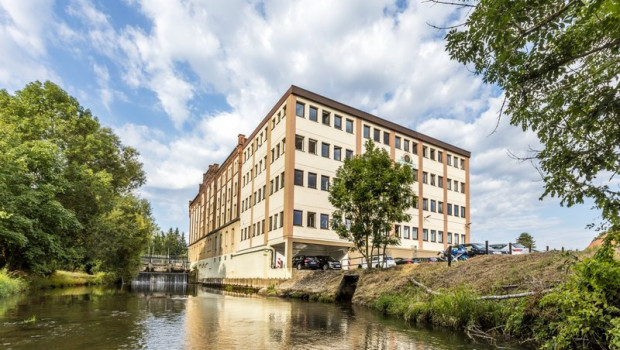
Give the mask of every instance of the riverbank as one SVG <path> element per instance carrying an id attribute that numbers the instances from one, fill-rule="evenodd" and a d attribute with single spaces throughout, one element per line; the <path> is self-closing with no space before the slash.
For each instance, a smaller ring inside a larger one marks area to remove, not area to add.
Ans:
<path id="1" fill-rule="evenodd" d="M 344 274 L 358 274 L 357 287 L 352 299 L 353 304 L 365 306 L 416 324 L 424 324 L 462 331 L 472 338 L 487 342 L 517 342 L 524 346 L 537 347 L 546 344 L 552 348 L 592 348 L 590 344 L 606 344 L 614 339 L 615 330 L 608 327 L 616 311 L 603 308 L 603 303 L 616 301 L 609 291 L 616 290 L 617 279 L 605 280 L 606 285 L 597 280 L 596 271 L 604 271 L 606 278 L 618 275 L 617 260 L 591 259 L 593 252 L 546 252 L 523 255 L 479 256 L 463 262 L 458 262 L 448 269 L 446 263 L 436 264 L 402 265 L 395 268 L 352 271 L 297 271 L 291 280 L 272 288 L 274 295 L 330 302 L 335 300 Z M 589 313 L 593 310 L 602 321 L 593 321 L 585 315 L 572 315 L 587 309 Z M 582 327 L 596 329 L 596 333 L 577 335 Z M 591 339 L 580 345 L 573 343 L 581 339 Z M 587 306 L 587 300 L 592 301 L 592 306 Z M 568 325 L 565 319 L 574 320 Z"/>
<path id="2" fill-rule="evenodd" d="M 4 269 L 0 271 L 0 297 L 4 297 L 30 289 L 43 289 L 60 288 L 74 286 L 97 285 L 104 285 L 114 283 L 114 278 L 110 274 L 101 272 L 93 275 L 81 272 L 74 272 L 58 270 L 51 275 L 43 277 L 39 276 L 32 276 L 21 274 L 9 273 Z"/>

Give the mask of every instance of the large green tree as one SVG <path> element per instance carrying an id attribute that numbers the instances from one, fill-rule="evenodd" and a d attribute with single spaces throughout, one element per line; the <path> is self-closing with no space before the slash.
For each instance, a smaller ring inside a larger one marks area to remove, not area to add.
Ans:
<path id="1" fill-rule="evenodd" d="M 351 241 L 355 250 L 359 251 L 366 261 L 371 261 L 373 255 L 379 252 L 380 248 L 399 243 L 399 237 L 390 234 L 395 223 L 410 220 L 410 215 L 406 214 L 407 209 L 411 208 L 415 199 L 412 187 L 414 180 L 412 171 L 410 167 L 393 162 L 385 150 L 377 147 L 369 140 L 366 144 L 366 150 L 363 154 L 346 160 L 337 171 L 330 189 L 329 201 L 336 209 L 332 215 L 331 226 L 341 238 Z"/>
<path id="2" fill-rule="evenodd" d="M 187 256 L 188 248 L 184 233 L 180 233 L 178 228 L 173 229 L 169 228 L 168 232 L 160 231 L 154 236 L 149 248 L 153 254 L 176 256 Z"/>
<path id="3" fill-rule="evenodd" d="M 122 145 L 119 138 L 108 128 L 102 127 L 89 110 L 83 108 L 76 99 L 51 82 L 34 82 L 12 95 L 0 89 L 0 199 L 0 266 L 7 265 L 11 269 L 22 269 L 43 274 L 49 273 L 56 268 L 87 268 L 98 263 L 98 246 L 105 237 L 95 234 L 105 229 L 105 221 L 124 199 L 133 198 L 133 191 L 144 183 L 145 177 L 135 149 Z M 136 216 L 126 215 L 125 220 L 136 221 Z M 148 214 L 139 220 L 153 221 Z"/>
<path id="4" fill-rule="evenodd" d="M 487 83 L 499 85 L 506 95 L 502 113 L 509 116 L 512 124 L 535 132 L 544 147 L 523 158 L 537 158 L 546 189 L 541 197 L 550 196 L 560 197 L 562 205 L 572 206 L 590 197 L 601 211 L 604 219 L 603 228 L 620 229 L 620 189 L 616 181 L 620 168 L 620 3 L 615 0 L 522 0 L 506 1 L 498 0 L 446 1 L 430 0 L 437 3 L 450 4 L 465 8 L 469 13 L 464 23 L 453 28 L 447 34 L 447 50 L 452 58 L 467 65 Z"/>

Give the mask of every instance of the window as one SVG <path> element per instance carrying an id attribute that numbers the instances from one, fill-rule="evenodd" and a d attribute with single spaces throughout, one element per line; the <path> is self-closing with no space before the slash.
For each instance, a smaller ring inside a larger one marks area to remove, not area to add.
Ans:
<path id="1" fill-rule="evenodd" d="M 465 193 L 465 183 L 461 182 L 461 193 Z"/>
<path id="2" fill-rule="evenodd" d="M 438 213 L 443 214 L 443 202 L 439 201 L 438 204 Z"/>
<path id="3" fill-rule="evenodd" d="M 342 129 L 342 117 L 337 115 L 335 115 L 334 118 L 334 128 L 338 129 Z"/>
<path id="4" fill-rule="evenodd" d="M 404 148 L 403 146 L 404 151 L 409 152 L 409 140 L 404 140 Z"/>
<path id="5" fill-rule="evenodd" d="M 329 222 L 329 218 L 328 214 L 321 214 L 320 217 L 320 228 L 323 229 L 328 229 Z"/>
<path id="6" fill-rule="evenodd" d="M 353 157 L 353 151 L 347 149 L 345 155 L 345 159 L 352 159 Z"/>
<path id="7" fill-rule="evenodd" d="M 430 177 L 430 185 L 435 186 L 436 183 L 435 182 L 436 175 L 435 174 L 431 174 Z"/>
<path id="8" fill-rule="evenodd" d="M 305 173 L 301 170 L 299 170 L 295 169 L 294 180 L 294 184 L 299 186 L 303 186 L 303 173 Z"/>
<path id="9" fill-rule="evenodd" d="M 443 178 L 442 176 L 438 176 L 438 187 L 443 188 Z"/>
<path id="10" fill-rule="evenodd" d="M 411 227 L 411 239 L 416 240 L 418 240 L 418 228 L 416 227 Z"/>
<path id="11" fill-rule="evenodd" d="M 426 211 L 428 210 L 428 199 L 424 198 L 423 199 L 423 210 L 427 210 Z"/>
<path id="12" fill-rule="evenodd" d="M 334 146 L 334 159 L 338 161 L 342 160 L 341 159 L 341 154 L 342 148 L 340 147 Z"/>
<path id="13" fill-rule="evenodd" d="M 458 217 L 459 215 L 459 206 L 455 204 L 454 205 L 454 216 Z"/>
<path id="14" fill-rule="evenodd" d="M 280 213 L 280 227 L 283 227 L 284 216 L 284 212 L 282 210 Z"/>
<path id="15" fill-rule="evenodd" d="M 310 212 L 308 212 L 307 215 L 307 227 L 309 227 L 314 228 L 315 226 L 316 213 Z"/>
<path id="16" fill-rule="evenodd" d="M 353 133 L 353 120 L 349 119 L 346 119 L 345 130 L 349 133 Z"/>
<path id="17" fill-rule="evenodd" d="M 452 215 L 452 204 L 448 203 L 447 206 L 447 213 L 448 215 Z"/>
<path id="18" fill-rule="evenodd" d="M 317 141 L 312 139 L 309 139 L 308 148 L 308 152 L 312 154 L 317 154 Z"/>
<path id="19" fill-rule="evenodd" d="M 274 180 L 275 188 L 276 193 L 279 189 L 279 176 L 276 176 Z"/>
<path id="20" fill-rule="evenodd" d="M 435 242 L 436 240 L 436 230 L 431 230 L 431 235 L 430 240 L 431 242 Z"/>
<path id="21" fill-rule="evenodd" d="M 296 135 L 295 140 L 295 146 L 296 150 L 298 150 L 303 151 L 304 139 L 304 137 L 299 135 Z"/>
<path id="22" fill-rule="evenodd" d="M 439 243 L 443 243 L 443 231 L 438 231 L 437 238 L 437 242 Z"/>
<path id="23" fill-rule="evenodd" d="M 424 184 L 428 184 L 428 174 L 427 172 L 423 172 L 423 182 Z"/>
<path id="24" fill-rule="evenodd" d="M 322 123 L 325 125 L 330 126 L 330 113 L 326 111 L 323 111 L 322 118 Z"/>
<path id="25" fill-rule="evenodd" d="M 447 234 L 447 242 L 448 244 L 452 244 L 452 234 L 453 233 L 449 232 Z"/>
<path id="26" fill-rule="evenodd" d="M 452 156 L 449 154 L 447 154 L 447 164 L 450 165 L 451 165 L 452 161 Z"/>
<path id="27" fill-rule="evenodd" d="M 380 140 L 380 134 L 381 134 L 380 130 L 379 130 L 375 128 L 373 131 L 374 133 L 374 140 L 375 142 L 379 142 Z"/>
<path id="28" fill-rule="evenodd" d="M 395 148 L 400 149 L 401 147 L 401 138 L 397 136 L 395 138 Z"/>
<path id="29" fill-rule="evenodd" d="M 299 102 L 297 102 L 296 105 L 296 115 L 303 118 L 304 116 L 305 109 L 305 105 L 303 103 Z"/>
<path id="30" fill-rule="evenodd" d="M 443 162 L 443 153 L 440 151 L 438 151 L 437 154 L 437 161 L 439 162 Z"/>
<path id="31" fill-rule="evenodd" d="M 423 229 L 423 239 L 424 241 L 428 241 L 428 229 Z"/>
<path id="32" fill-rule="evenodd" d="M 453 165 L 454 167 L 458 167 L 458 157 L 456 156 L 454 156 L 453 161 L 454 159 Z"/>
<path id="33" fill-rule="evenodd" d="M 427 146 L 423 146 L 423 151 L 422 153 L 423 157 L 428 158 L 428 148 Z"/>
<path id="34" fill-rule="evenodd" d="M 317 183 L 317 174 L 308 172 L 308 187 L 316 189 Z"/>
<path id="35" fill-rule="evenodd" d="M 463 206 L 461 206 L 461 217 L 464 218 L 465 218 L 465 207 Z"/>
<path id="36" fill-rule="evenodd" d="M 452 183 L 451 179 L 448 178 L 447 181 L 447 186 L 446 186 L 448 190 L 451 190 L 451 183 Z"/>
<path id="37" fill-rule="evenodd" d="M 465 244 L 466 242 L 466 238 L 465 234 L 462 234 L 461 237 L 461 243 Z"/>
<path id="38" fill-rule="evenodd" d="M 390 134 L 389 133 L 384 131 L 383 136 L 383 142 L 385 145 L 389 145 Z"/>
<path id="39" fill-rule="evenodd" d="M 364 125 L 363 128 L 363 137 L 367 139 L 371 138 L 370 137 L 370 127 L 368 125 Z"/>
<path id="40" fill-rule="evenodd" d="M 431 160 L 435 160 L 435 149 L 432 149 L 431 147 L 430 152 L 430 158 Z"/>
<path id="41" fill-rule="evenodd" d="M 327 176 L 322 175 L 321 178 L 321 190 L 329 191 L 329 177 Z"/>
<path id="42" fill-rule="evenodd" d="M 455 233 L 454 234 L 454 244 L 457 244 L 458 246 L 459 242 L 459 234 Z"/>
<path id="43" fill-rule="evenodd" d="M 302 220 L 303 212 L 299 210 L 294 210 L 293 221 L 293 225 L 298 226 L 302 226 Z"/>
<path id="44" fill-rule="evenodd" d="M 322 156 L 328 158 L 329 158 L 330 149 L 330 145 L 326 143 L 322 143 Z"/>
<path id="45" fill-rule="evenodd" d="M 436 202 L 435 200 L 431 200 L 431 212 L 436 212 Z"/>
<path id="46" fill-rule="evenodd" d="M 284 172 L 282 172 L 280 176 L 280 188 L 284 189 L 285 181 Z"/>
<path id="47" fill-rule="evenodd" d="M 414 154 L 418 154 L 417 145 L 417 143 L 416 142 L 412 142 L 411 151 Z"/>
<path id="48" fill-rule="evenodd" d="M 314 107 L 310 106 L 309 111 L 309 120 L 314 121 L 316 122 L 317 120 L 318 115 L 318 111 L 316 107 Z"/>
<path id="49" fill-rule="evenodd" d="M 278 215 L 277 212 L 274 216 L 274 226 L 273 228 L 274 230 L 278 228 Z"/>
<path id="50" fill-rule="evenodd" d="M 264 218 L 261 222 L 261 226 L 260 230 L 263 235 L 265 231 L 265 222 Z"/>
<path id="51" fill-rule="evenodd" d="M 458 186 L 459 186 L 459 182 L 458 181 L 454 181 L 454 191 L 458 192 L 459 191 Z"/>
<path id="52" fill-rule="evenodd" d="M 394 228 L 395 236 L 396 237 L 400 238 L 401 236 L 400 229 L 400 225 L 395 225 L 395 230 Z"/>
<path id="53" fill-rule="evenodd" d="M 462 157 L 460 160 L 460 168 L 463 169 L 464 169 L 464 160 Z"/>
<path id="54" fill-rule="evenodd" d="M 408 239 L 410 238 L 410 227 L 408 226 L 403 226 L 403 238 Z"/>

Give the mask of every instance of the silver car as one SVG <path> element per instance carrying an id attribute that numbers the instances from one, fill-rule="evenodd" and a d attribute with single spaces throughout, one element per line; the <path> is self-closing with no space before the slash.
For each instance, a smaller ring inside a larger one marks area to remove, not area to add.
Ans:
<path id="1" fill-rule="evenodd" d="M 526 247 L 519 243 L 513 243 L 511 244 L 512 248 L 512 255 L 528 254 L 530 249 Z M 494 244 L 488 245 L 491 247 L 497 250 L 502 252 L 504 254 L 510 254 L 509 250 L 509 246 L 506 242 L 501 244 Z"/>

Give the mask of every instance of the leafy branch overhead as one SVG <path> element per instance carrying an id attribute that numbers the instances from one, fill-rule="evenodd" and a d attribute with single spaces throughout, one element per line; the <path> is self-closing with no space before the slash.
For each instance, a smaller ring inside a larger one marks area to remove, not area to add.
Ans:
<path id="1" fill-rule="evenodd" d="M 590 197 L 602 212 L 603 217 L 613 229 L 620 229 L 620 187 L 617 177 L 620 170 L 620 24 L 620 4 L 615 0 L 571 1 L 550 0 L 482 1 L 430 1 L 435 3 L 454 5 L 468 12 L 466 22 L 451 28 L 447 34 L 447 50 L 452 58 L 469 66 L 489 84 L 496 84 L 504 90 L 505 98 L 502 113 L 509 115 L 512 124 L 535 132 L 544 148 L 525 158 L 537 158 L 545 184 L 543 196 L 559 197 L 563 205 L 572 206 Z"/>

